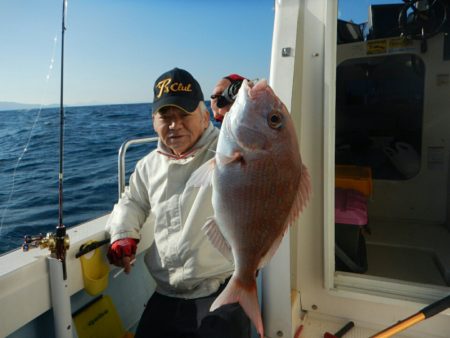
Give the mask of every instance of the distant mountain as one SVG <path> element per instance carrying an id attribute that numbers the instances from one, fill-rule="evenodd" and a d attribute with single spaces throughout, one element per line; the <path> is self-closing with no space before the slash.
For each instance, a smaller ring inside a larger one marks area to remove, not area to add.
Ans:
<path id="1" fill-rule="evenodd" d="M 41 106 L 37 104 L 26 104 L 14 102 L 8 102 L 0 101 L 0 111 L 13 110 L 27 109 L 38 108 Z"/>
<path id="2" fill-rule="evenodd" d="M 28 104 L 13 102 L 0 101 L 0 111 L 17 110 L 26 109 L 49 108 L 53 108 L 61 106 L 55 103 L 55 104 L 44 105 L 42 106 L 38 104 Z M 71 104 L 64 104 L 64 107 L 69 107 L 92 106 L 113 105 L 124 104 L 151 104 L 147 102 L 141 103 L 110 103 L 92 102 L 87 103 Z"/>

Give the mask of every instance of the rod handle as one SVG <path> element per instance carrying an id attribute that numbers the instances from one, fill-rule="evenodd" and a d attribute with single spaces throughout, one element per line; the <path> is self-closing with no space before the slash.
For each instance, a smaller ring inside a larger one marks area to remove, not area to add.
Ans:
<path id="1" fill-rule="evenodd" d="M 429 305 L 421 310 L 421 311 L 425 316 L 427 318 L 431 317 L 441 312 L 450 307 L 450 295 L 448 295 L 448 296 Z"/>

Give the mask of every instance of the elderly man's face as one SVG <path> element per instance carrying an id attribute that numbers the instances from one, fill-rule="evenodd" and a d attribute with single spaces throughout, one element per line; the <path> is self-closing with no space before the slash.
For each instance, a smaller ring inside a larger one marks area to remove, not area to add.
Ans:
<path id="1" fill-rule="evenodd" d="M 155 114 L 153 116 L 153 123 L 154 129 L 158 134 L 162 142 L 175 154 L 179 156 L 191 149 L 201 136 L 209 123 L 209 114 L 206 112 L 202 112 L 199 105 L 193 113 L 188 113 L 174 106 L 169 106 L 163 108 Z"/>

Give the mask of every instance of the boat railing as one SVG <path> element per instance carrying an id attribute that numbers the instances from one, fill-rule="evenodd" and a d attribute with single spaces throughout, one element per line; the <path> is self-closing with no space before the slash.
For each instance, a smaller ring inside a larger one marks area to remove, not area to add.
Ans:
<path id="1" fill-rule="evenodd" d="M 139 144 L 150 143 L 159 141 L 156 135 L 155 137 L 147 137 L 131 139 L 125 141 L 121 146 L 119 150 L 118 157 L 118 198 L 121 198 L 122 194 L 125 190 L 125 175 L 126 171 L 125 166 L 125 161 L 126 153 L 129 147 L 129 146 Z"/>

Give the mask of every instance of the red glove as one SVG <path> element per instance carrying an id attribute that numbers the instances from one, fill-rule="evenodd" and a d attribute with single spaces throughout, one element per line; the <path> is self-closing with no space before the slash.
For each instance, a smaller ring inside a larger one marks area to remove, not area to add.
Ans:
<path id="1" fill-rule="evenodd" d="M 107 256 L 108 259 L 111 264 L 122 266 L 122 258 L 128 256 L 130 257 L 135 255 L 137 247 L 138 240 L 131 238 L 125 238 L 117 240 L 110 245 L 108 249 Z"/>

